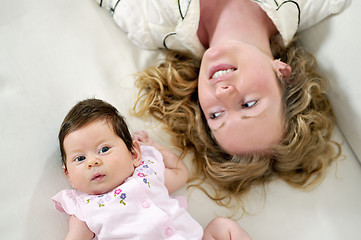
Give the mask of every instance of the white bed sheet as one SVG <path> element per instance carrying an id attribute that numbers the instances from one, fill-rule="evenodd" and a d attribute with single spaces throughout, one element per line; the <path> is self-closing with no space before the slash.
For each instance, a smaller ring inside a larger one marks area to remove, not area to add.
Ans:
<path id="1" fill-rule="evenodd" d="M 154 63 L 160 52 L 141 50 L 131 44 L 123 33 L 117 28 L 108 14 L 97 6 L 93 0 L 37 0 L 21 0 L 17 1 L 1 1 L 0 14 L 0 174 L 2 178 L 0 186 L 0 239 L 63 239 L 66 233 L 68 216 L 56 211 L 50 198 L 61 189 L 69 186 L 62 172 L 57 140 L 58 129 L 64 116 L 77 101 L 90 97 L 101 98 L 115 105 L 126 117 L 132 131 L 146 128 L 155 139 L 166 145 L 169 137 L 156 122 L 131 117 L 128 112 L 134 101 L 136 92 L 132 74 L 143 69 L 146 65 Z M 254 188 L 244 199 L 246 207 L 250 212 L 238 221 L 255 239 L 296 239 L 326 239 L 330 240 L 349 239 L 359 239 L 361 222 L 361 168 L 355 153 L 359 156 L 360 122 L 361 118 L 357 95 L 360 89 L 360 81 L 356 82 L 360 75 L 359 44 L 361 37 L 360 28 L 352 27 L 359 19 L 357 10 L 361 9 L 361 2 L 354 1 L 340 16 L 328 19 L 316 27 L 305 32 L 304 41 L 320 57 L 322 69 L 332 76 L 332 95 L 339 119 L 342 132 L 336 129 L 334 138 L 343 142 L 344 159 L 331 167 L 325 180 L 318 188 L 310 192 L 306 192 L 291 188 L 282 181 L 276 181 L 266 186 L 264 196 L 262 188 Z M 233 211 L 219 207 L 198 190 L 186 191 L 184 187 L 177 194 L 188 195 L 188 211 L 204 226 L 216 215 L 225 216 Z M 342 37 L 348 35 L 347 42 Z"/>
<path id="2" fill-rule="evenodd" d="M 361 164 L 361 112 L 360 99 L 361 83 L 360 79 L 361 69 L 361 47 L 360 43 L 361 35 L 361 17 L 360 19 L 361 2 L 356 0 L 348 0 L 344 11 L 336 17 L 332 17 L 311 28 L 304 32 L 303 37 L 303 41 L 310 51 L 316 55 L 319 61 L 320 69 L 327 74 L 330 80 L 330 88 L 329 92 L 331 101 L 337 116 L 339 126 Z"/>

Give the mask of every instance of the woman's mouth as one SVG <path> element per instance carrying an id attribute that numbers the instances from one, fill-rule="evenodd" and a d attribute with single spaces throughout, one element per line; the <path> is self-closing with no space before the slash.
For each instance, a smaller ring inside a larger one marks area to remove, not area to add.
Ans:
<path id="1" fill-rule="evenodd" d="M 212 79 L 219 78 L 229 73 L 233 72 L 237 70 L 238 69 L 233 66 L 228 64 L 221 64 L 214 66 L 210 69 L 209 74 L 209 78 Z"/>
<path id="2" fill-rule="evenodd" d="M 213 79 L 216 78 L 226 75 L 227 73 L 235 71 L 234 69 L 229 69 L 225 70 L 220 70 L 214 73 L 211 78 Z"/>

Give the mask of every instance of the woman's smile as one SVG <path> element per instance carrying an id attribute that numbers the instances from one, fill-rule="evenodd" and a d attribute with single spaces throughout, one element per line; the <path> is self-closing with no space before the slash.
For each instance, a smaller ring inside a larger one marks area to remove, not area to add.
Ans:
<path id="1" fill-rule="evenodd" d="M 218 64 L 218 65 L 211 67 L 210 71 L 209 72 L 209 78 L 212 79 L 218 78 L 227 74 L 228 73 L 232 72 L 237 70 L 237 68 L 231 65 L 227 64 Z"/>

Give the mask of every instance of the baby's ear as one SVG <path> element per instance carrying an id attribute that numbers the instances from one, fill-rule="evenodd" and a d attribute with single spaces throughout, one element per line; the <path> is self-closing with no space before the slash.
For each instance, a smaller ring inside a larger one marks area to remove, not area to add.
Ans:
<path id="1" fill-rule="evenodd" d="M 133 163 L 134 167 L 138 167 L 141 163 L 141 154 L 140 145 L 138 141 L 137 140 L 133 140 L 133 149 L 131 155 L 132 155 Z"/>
<path id="2" fill-rule="evenodd" d="M 62 170 L 63 168 L 63 172 L 66 177 L 71 185 L 72 185 L 71 179 L 69 175 L 68 171 L 65 165 L 63 163 Z"/>
<path id="3" fill-rule="evenodd" d="M 70 176 L 68 171 L 65 165 L 62 166 L 62 167 L 64 174 L 68 180 L 71 186 L 75 189 L 77 189 L 77 187 L 73 184 L 72 179 Z"/>
<path id="4" fill-rule="evenodd" d="M 68 172 L 66 167 L 63 163 L 62 167 L 64 174 L 68 179 Z"/>
<path id="5" fill-rule="evenodd" d="M 289 78 L 291 74 L 292 70 L 291 66 L 290 66 L 287 64 L 278 59 L 276 59 L 272 62 L 274 62 L 274 69 L 276 73 L 278 78 L 284 80 L 289 81 Z"/>

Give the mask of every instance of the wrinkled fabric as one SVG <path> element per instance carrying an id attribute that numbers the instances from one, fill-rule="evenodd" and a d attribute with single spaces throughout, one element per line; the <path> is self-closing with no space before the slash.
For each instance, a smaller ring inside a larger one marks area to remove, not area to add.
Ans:
<path id="1" fill-rule="evenodd" d="M 198 38 L 197 33 L 200 14 L 200 5 L 199 0 L 126 0 L 119 1 L 112 0 L 102 0 L 108 10 L 113 9 L 113 18 L 116 23 L 123 31 L 127 33 L 128 37 L 133 43 L 142 48 L 151 49 L 165 48 L 188 52 L 200 58 L 205 50 Z M 274 23 L 282 37 L 286 45 L 292 40 L 297 31 L 303 30 L 317 23 L 328 16 L 340 12 L 346 0 L 295 0 L 291 1 L 269 0 L 253 0 L 263 9 Z"/>

